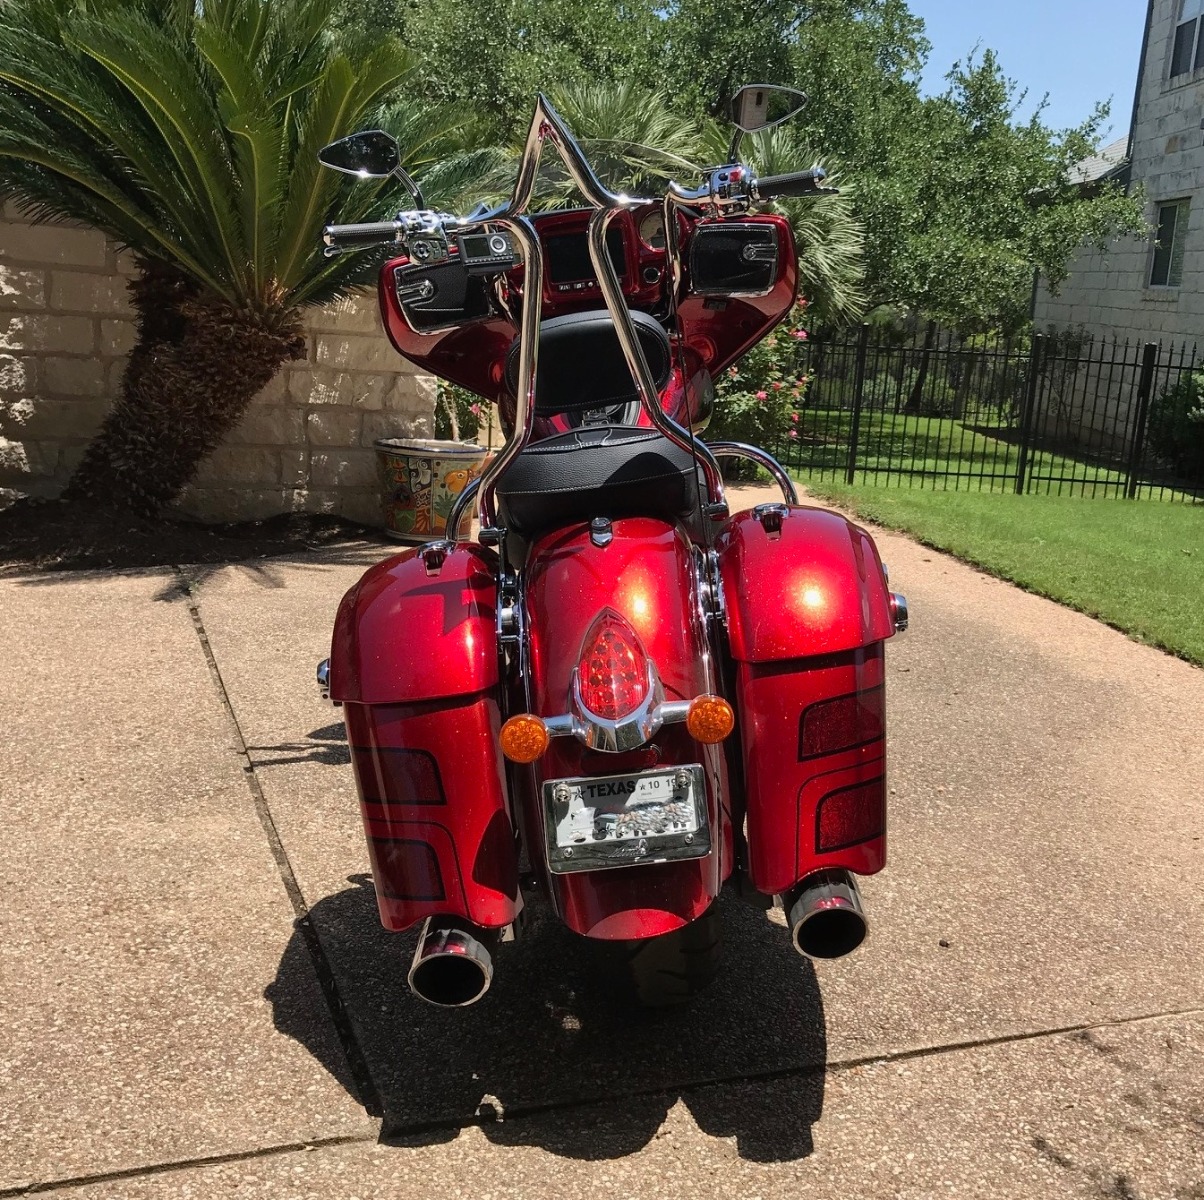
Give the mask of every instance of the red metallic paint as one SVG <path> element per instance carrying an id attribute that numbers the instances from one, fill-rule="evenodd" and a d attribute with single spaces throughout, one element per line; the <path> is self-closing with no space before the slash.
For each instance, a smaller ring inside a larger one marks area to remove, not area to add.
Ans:
<path id="1" fill-rule="evenodd" d="M 388 704 L 433 700 L 482 692 L 498 684 L 495 614 L 496 600 L 495 555 L 478 547 L 462 544 L 449 553 L 439 571 L 429 575 L 419 550 L 409 550 L 372 567 L 344 597 L 336 619 L 331 656 L 331 698 L 345 703 Z"/>
<path id="2" fill-rule="evenodd" d="M 777 532 L 769 532 L 751 512 L 738 513 L 722 529 L 716 541 L 727 608 L 729 642 L 734 660 L 759 663 L 808 658 L 851 650 L 893 637 L 894 627 L 885 577 L 875 544 L 866 532 L 837 514 L 814 508 L 793 507 Z"/>
<path id="3" fill-rule="evenodd" d="M 586 633 L 601 609 L 614 608 L 632 624 L 657 668 L 668 700 L 690 699 L 717 687 L 698 608 L 692 549 L 684 535 L 666 523 L 648 518 L 632 518 L 613 522 L 613 540 L 605 547 L 594 546 L 584 526 L 543 537 L 532 549 L 527 568 L 526 601 L 530 634 L 530 710 L 541 716 L 556 716 L 570 710 L 571 680 Z M 648 937 L 671 930 L 705 913 L 731 869 L 733 850 L 726 767 L 722 749 L 696 744 L 681 726 L 666 726 L 655 739 L 657 765 L 701 763 L 706 771 L 711 826 L 717 851 L 706 859 L 543 877 L 555 906 L 567 926 L 590 937 L 621 940 Z M 619 774 L 635 768 L 631 754 L 610 756 L 586 750 L 574 739 L 554 739 L 547 754 L 524 778 L 525 829 L 532 845 L 543 846 L 542 781 L 583 775 Z"/>

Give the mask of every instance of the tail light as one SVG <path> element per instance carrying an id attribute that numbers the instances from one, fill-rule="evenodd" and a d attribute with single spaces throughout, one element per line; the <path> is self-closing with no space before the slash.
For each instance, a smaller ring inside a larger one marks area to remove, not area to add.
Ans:
<path id="1" fill-rule="evenodd" d="M 612 609 L 604 609 L 586 633 L 579 658 L 578 685 L 581 702 L 589 713 L 604 720 L 616 721 L 638 710 L 649 696 L 649 660 L 636 632 L 624 618 Z"/>
<path id="2" fill-rule="evenodd" d="M 870 781 L 834 791 L 825 796 L 818 805 L 816 824 L 816 850 L 821 853 L 843 849 L 880 836 L 885 832 L 885 779 L 881 776 Z"/>
<path id="3" fill-rule="evenodd" d="M 881 685 L 863 691 L 812 704 L 804 712 L 800 720 L 799 761 L 858 748 L 881 739 L 885 729 L 885 689 Z"/>

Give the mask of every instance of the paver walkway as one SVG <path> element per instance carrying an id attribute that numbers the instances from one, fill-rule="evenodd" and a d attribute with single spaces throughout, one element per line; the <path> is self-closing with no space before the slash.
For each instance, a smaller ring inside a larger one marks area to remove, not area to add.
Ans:
<path id="1" fill-rule="evenodd" d="M 412 941 L 378 929 L 339 713 L 320 704 L 311 680 L 339 597 L 380 550 L 372 547 L 220 568 L 0 580 L 0 648 L 6 667 L 0 777 L 0 1198 L 37 1186 L 83 1197 L 375 1197 L 776 1196 L 1204 1197 L 1204 673 L 894 535 L 880 536 L 893 584 L 913 602 L 913 630 L 890 645 L 892 863 L 863 887 L 874 936 L 853 958 L 816 968 L 795 956 L 778 924 L 738 904 L 725 905 L 727 961 L 715 988 L 684 1014 L 649 1016 L 619 1011 L 597 989 L 584 946 L 548 921 L 500 955 L 494 990 L 471 1011 L 444 1014 L 411 999 L 403 983 Z"/>

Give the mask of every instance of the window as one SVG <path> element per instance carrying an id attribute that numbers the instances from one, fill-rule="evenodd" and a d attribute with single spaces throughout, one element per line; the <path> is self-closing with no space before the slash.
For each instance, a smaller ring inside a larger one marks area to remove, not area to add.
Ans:
<path id="1" fill-rule="evenodd" d="M 1150 287 L 1179 287 L 1182 282 L 1183 264 L 1190 200 L 1180 200 L 1158 205 L 1158 225 L 1154 249 L 1150 280 Z"/>
<path id="2" fill-rule="evenodd" d="M 1182 0 L 1179 21 L 1176 28 L 1169 75 L 1172 79 L 1191 72 L 1204 64 L 1204 0 Z"/>

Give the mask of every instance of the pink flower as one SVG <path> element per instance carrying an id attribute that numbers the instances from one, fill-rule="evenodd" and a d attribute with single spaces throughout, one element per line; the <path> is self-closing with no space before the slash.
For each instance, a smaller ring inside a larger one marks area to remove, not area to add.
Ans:
<path id="1" fill-rule="evenodd" d="M 480 404 L 472 404 L 470 407 L 470 412 L 476 417 L 480 417 L 482 410 Z"/>
<path id="2" fill-rule="evenodd" d="M 799 398 L 801 395 L 800 389 L 796 387 L 797 388 L 792 389 L 792 393 L 791 393 L 794 398 Z"/>
<path id="3" fill-rule="evenodd" d="M 774 391 L 780 391 L 784 387 L 783 383 L 779 381 L 775 381 L 772 385 Z"/>
<path id="4" fill-rule="evenodd" d="M 807 330 L 799 329 L 793 331 L 791 336 L 797 341 L 804 342 L 808 340 L 808 335 Z"/>
<path id="5" fill-rule="evenodd" d="M 736 378 L 738 374 L 737 368 L 733 366 L 728 368 L 728 375 L 732 378 Z"/>
<path id="6" fill-rule="evenodd" d="M 791 415 L 791 419 L 792 423 L 798 423 L 799 419 L 799 413 L 794 411 Z"/>
<path id="7" fill-rule="evenodd" d="M 797 430 L 791 430 L 789 432 L 788 436 L 792 439 L 797 439 L 799 435 Z"/>
<path id="8" fill-rule="evenodd" d="M 768 398 L 768 393 L 762 390 L 756 392 L 755 396 L 757 400 L 762 401 L 766 401 Z"/>

